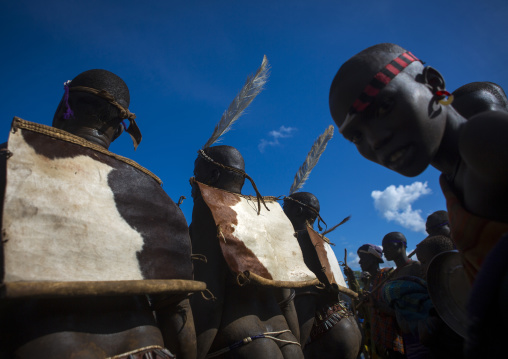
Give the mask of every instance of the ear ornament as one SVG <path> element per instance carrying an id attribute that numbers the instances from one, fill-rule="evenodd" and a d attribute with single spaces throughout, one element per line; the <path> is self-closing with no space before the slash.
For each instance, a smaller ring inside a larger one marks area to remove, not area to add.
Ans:
<path id="1" fill-rule="evenodd" d="M 445 106 L 446 106 L 450 105 L 453 101 L 454 100 L 454 96 L 449 92 L 445 90 L 443 91 L 437 91 L 436 90 L 435 95 L 439 97 L 444 97 L 438 101 L 441 104 Z M 447 97 L 447 99 L 443 98 L 446 97 Z"/>
<path id="2" fill-rule="evenodd" d="M 66 108 L 66 110 L 63 116 L 65 118 L 64 119 L 68 120 L 72 118 L 74 118 L 74 114 L 71 108 L 70 107 L 68 100 L 69 98 L 69 89 L 71 81 L 72 80 L 67 80 L 69 81 L 64 82 L 64 92 L 65 90 L 64 97 L 64 101 Z"/>

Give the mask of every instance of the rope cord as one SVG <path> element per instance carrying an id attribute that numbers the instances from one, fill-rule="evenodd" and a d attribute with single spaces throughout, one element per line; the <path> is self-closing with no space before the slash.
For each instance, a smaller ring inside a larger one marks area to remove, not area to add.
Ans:
<path id="1" fill-rule="evenodd" d="M 74 92 L 74 91 L 85 92 L 93 94 L 106 100 L 115 107 L 120 110 L 122 119 L 128 119 L 131 121 L 135 119 L 136 115 L 125 108 L 116 101 L 115 97 L 108 92 L 104 90 L 98 90 L 93 88 L 82 86 L 76 86 L 72 87 L 69 87 L 69 91 Z"/>
<path id="2" fill-rule="evenodd" d="M 322 227 L 321 227 L 319 222 L 321 221 L 326 227 L 327 229 L 327 225 L 326 223 L 322 218 L 317 210 L 309 205 L 302 202 L 291 197 L 287 196 L 282 196 L 282 199 L 285 200 L 287 199 L 295 202 L 309 209 L 316 214 L 317 218 L 318 218 L 318 222 L 317 224 L 320 231 L 322 230 Z"/>
<path id="3" fill-rule="evenodd" d="M 288 329 L 280 331 L 272 332 L 266 332 L 258 335 L 252 336 L 247 337 L 241 340 L 234 343 L 229 346 L 222 349 L 209 354 L 204 358 L 211 358 L 216 357 L 225 353 L 243 346 L 257 339 L 265 338 L 273 340 L 277 342 L 291 344 L 300 345 L 300 343 L 293 341 L 288 340 L 280 339 L 273 335 L 277 335 L 288 332 L 292 332 Z"/>
<path id="4" fill-rule="evenodd" d="M 262 202 L 266 209 L 269 211 L 268 207 L 266 205 L 263 198 L 258 190 L 256 185 L 253 179 L 244 171 L 243 170 L 224 165 L 214 160 L 205 153 L 201 148 L 198 152 L 198 153 L 202 158 L 215 165 L 226 170 L 228 170 L 239 174 L 250 181 L 256 193 L 257 200 L 258 204 L 258 216 L 260 213 L 261 206 L 261 202 Z"/>
<path id="5" fill-rule="evenodd" d="M 279 302 L 278 303 L 279 306 L 282 310 L 282 308 L 286 308 L 294 299 L 296 294 L 296 291 L 293 289 L 290 290 L 290 295 L 286 298 Z"/>

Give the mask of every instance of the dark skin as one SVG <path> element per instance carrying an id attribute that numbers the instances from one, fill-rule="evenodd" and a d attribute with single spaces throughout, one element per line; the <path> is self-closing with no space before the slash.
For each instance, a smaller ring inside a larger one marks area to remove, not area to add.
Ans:
<path id="1" fill-rule="evenodd" d="M 396 262 L 397 272 L 392 275 L 390 279 L 395 279 L 406 276 L 421 276 L 421 264 L 417 261 L 413 261 L 409 259 L 406 253 L 406 240 L 404 235 L 399 232 L 391 232 L 384 237 L 382 242 L 383 248 L 383 252 L 387 260 Z"/>
<path id="2" fill-rule="evenodd" d="M 224 348 L 247 337 L 267 332 L 287 330 L 289 327 L 277 301 L 276 291 L 271 288 L 248 285 L 241 287 L 237 284 L 223 257 L 217 238 L 217 230 L 210 211 L 203 199 L 198 188 L 194 184 L 192 193 L 194 201 L 193 218 L 190 228 L 193 252 L 206 255 L 207 263 L 195 262 L 195 279 L 206 283 L 208 288 L 217 299 L 205 301 L 201 296 L 193 296 L 191 300 L 196 326 L 198 353 L 198 358 L 204 358 L 207 354 Z M 246 358 L 303 358 L 301 347 L 294 344 L 284 344 L 268 339 L 258 339 L 225 354 L 225 357 Z M 199 157 L 195 161 L 194 175 L 197 181 L 218 188 L 240 194 L 244 181 L 243 177 L 234 175 L 233 172 L 222 169 Z M 220 156 L 228 161 L 225 165 L 244 170 L 243 158 L 237 150 L 228 146 L 216 146 L 214 159 Z M 291 331 L 277 336 L 278 338 L 291 341 L 297 341 Z"/>
<path id="3" fill-rule="evenodd" d="M 430 165 L 451 178 L 451 184 L 461 199 L 464 206 L 468 211 L 483 217 L 508 223 L 508 210 L 505 204 L 508 199 L 508 148 L 506 144 L 506 133 L 508 133 L 508 113 L 496 111 L 483 112 L 466 120 L 451 106 L 446 106 L 439 103 L 434 91 L 446 89 L 443 77 L 434 69 L 424 72 L 424 66 L 418 62 L 413 62 L 390 82 L 376 97 L 373 103 L 364 111 L 356 115 L 345 124 L 346 113 L 353 102 L 373 76 L 374 71 L 378 71 L 399 54 L 381 53 L 374 56 L 366 63 L 351 65 L 347 74 L 336 77 L 331 87 L 329 102 L 331 114 L 344 137 L 354 143 L 362 156 L 406 176 L 412 177 L 421 173 Z M 371 66 L 372 70 L 365 70 L 367 66 Z"/>
<path id="4" fill-rule="evenodd" d="M 451 231 L 448 223 L 442 224 L 448 221 L 448 218 L 444 218 L 444 215 L 440 215 L 439 212 L 435 212 L 428 216 L 426 223 L 426 232 L 431 236 L 441 235 L 449 237 L 451 236 Z"/>
<path id="5" fill-rule="evenodd" d="M 69 104 L 71 108 L 76 108 L 77 103 L 81 111 L 74 111 L 74 118 L 66 120 L 63 116 L 66 110 L 63 99 L 60 103 L 55 113 L 52 126 L 61 129 L 108 149 L 110 145 L 123 131 L 122 119 L 118 118 L 110 118 L 105 115 L 111 111 L 113 106 L 104 99 L 98 97 L 92 94 L 83 92 L 74 92 L 69 98 Z"/>
<path id="6" fill-rule="evenodd" d="M 306 344 L 313 326 L 316 310 L 324 306 L 335 304 L 338 300 L 337 294 L 331 291 L 313 288 L 296 289 L 297 296 L 295 302 L 300 324 L 300 337 L 306 358 L 356 358 L 359 352 L 362 339 L 362 335 L 358 326 L 353 317 L 344 318 L 324 335 L 318 338 L 310 344 Z M 318 278 L 322 275 L 321 266 L 313 248 L 308 247 L 312 245 L 307 230 L 307 225 L 313 226 L 317 217 L 317 213 L 287 198 L 283 205 L 284 211 L 290 220 L 295 230 L 298 234 L 298 240 L 303 253 L 305 262 Z M 319 202 L 315 196 L 307 192 L 300 192 L 290 195 L 299 201 L 319 211 Z"/>
<path id="7" fill-rule="evenodd" d="M 13 351 L 21 358 L 40 357 L 41 353 L 50 358 L 102 358 L 116 355 L 152 345 L 165 346 L 182 358 L 196 358 L 195 332 L 189 302 L 186 296 L 177 296 L 171 305 L 162 306 L 156 313 L 158 321 L 154 318 L 153 311 L 144 295 L 134 296 L 51 299 L 34 299 L 6 300 L 2 302 L 2 322 L 16 323 L 9 327 L 9 332 L 0 336 L 7 341 L 1 346 L 6 353 L 5 357 L 13 357 Z M 121 134 L 123 128 L 120 124 L 122 119 L 113 115 L 119 111 L 105 100 L 88 93 L 74 92 L 69 98 L 69 103 L 74 112 L 74 117 L 70 119 L 62 118 L 65 111 L 62 99 L 56 111 L 53 122 L 54 126 L 108 149 L 112 141 Z M 156 295 L 152 299 L 156 302 L 164 296 Z"/>

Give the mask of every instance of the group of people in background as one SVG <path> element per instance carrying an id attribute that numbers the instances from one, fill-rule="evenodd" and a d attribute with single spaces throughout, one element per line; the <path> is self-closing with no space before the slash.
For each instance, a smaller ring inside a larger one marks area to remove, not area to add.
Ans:
<path id="1" fill-rule="evenodd" d="M 428 216 L 426 224 L 427 237 L 417 245 L 416 250 L 408 255 L 406 238 L 401 232 L 390 232 L 382 238 L 382 247 L 374 244 L 363 244 L 357 251 L 362 272 L 359 279 L 347 265 L 344 270 L 351 288 L 361 294 L 356 305 L 357 313 L 364 332 L 364 356 L 371 358 L 462 358 L 463 338 L 453 331 L 439 316 L 431 300 L 426 281 L 429 264 L 436 255 L 445 252 L 455 250 L 450 234 L 447 212 L 441 209 Z M 384 263 L 383 255 L 387 260 L 395 262 L 396 268 L 379 266 Z M 414 260 L 409 257 L 415 254 L 419 260 Z"/>

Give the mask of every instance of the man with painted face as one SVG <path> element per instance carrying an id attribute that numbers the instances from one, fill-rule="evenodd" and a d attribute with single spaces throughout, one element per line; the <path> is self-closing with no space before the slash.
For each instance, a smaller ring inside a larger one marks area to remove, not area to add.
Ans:
<path id="1" fill-rule="evenodd" d="M 504 232 L 508 231 L 508 189 L 508 153 L 505 136 L 508 132 L 508 114 L 504 111 L 494 111 L 482 112 L 466 120 L 450 105 L 452 98 L 445 88 L 445 81 L 439 72 L 429 66 L 425 66 L 411 53 L 397 45 L 384 43 L 367 48 L 344 63 L 337 73 L 331 85 L 329 99 L 331 115 L 344 137 L 354 143 L 362 156 L 406 176 L 412 177 L 420 174 L 430 165 L 442 172 L 440 183 L 447 202 L 453 241 L 463 256 L 470 279 L 473 280 L 485 257 Z M 462 230 L 467 222 L 468 230 Z"/>

